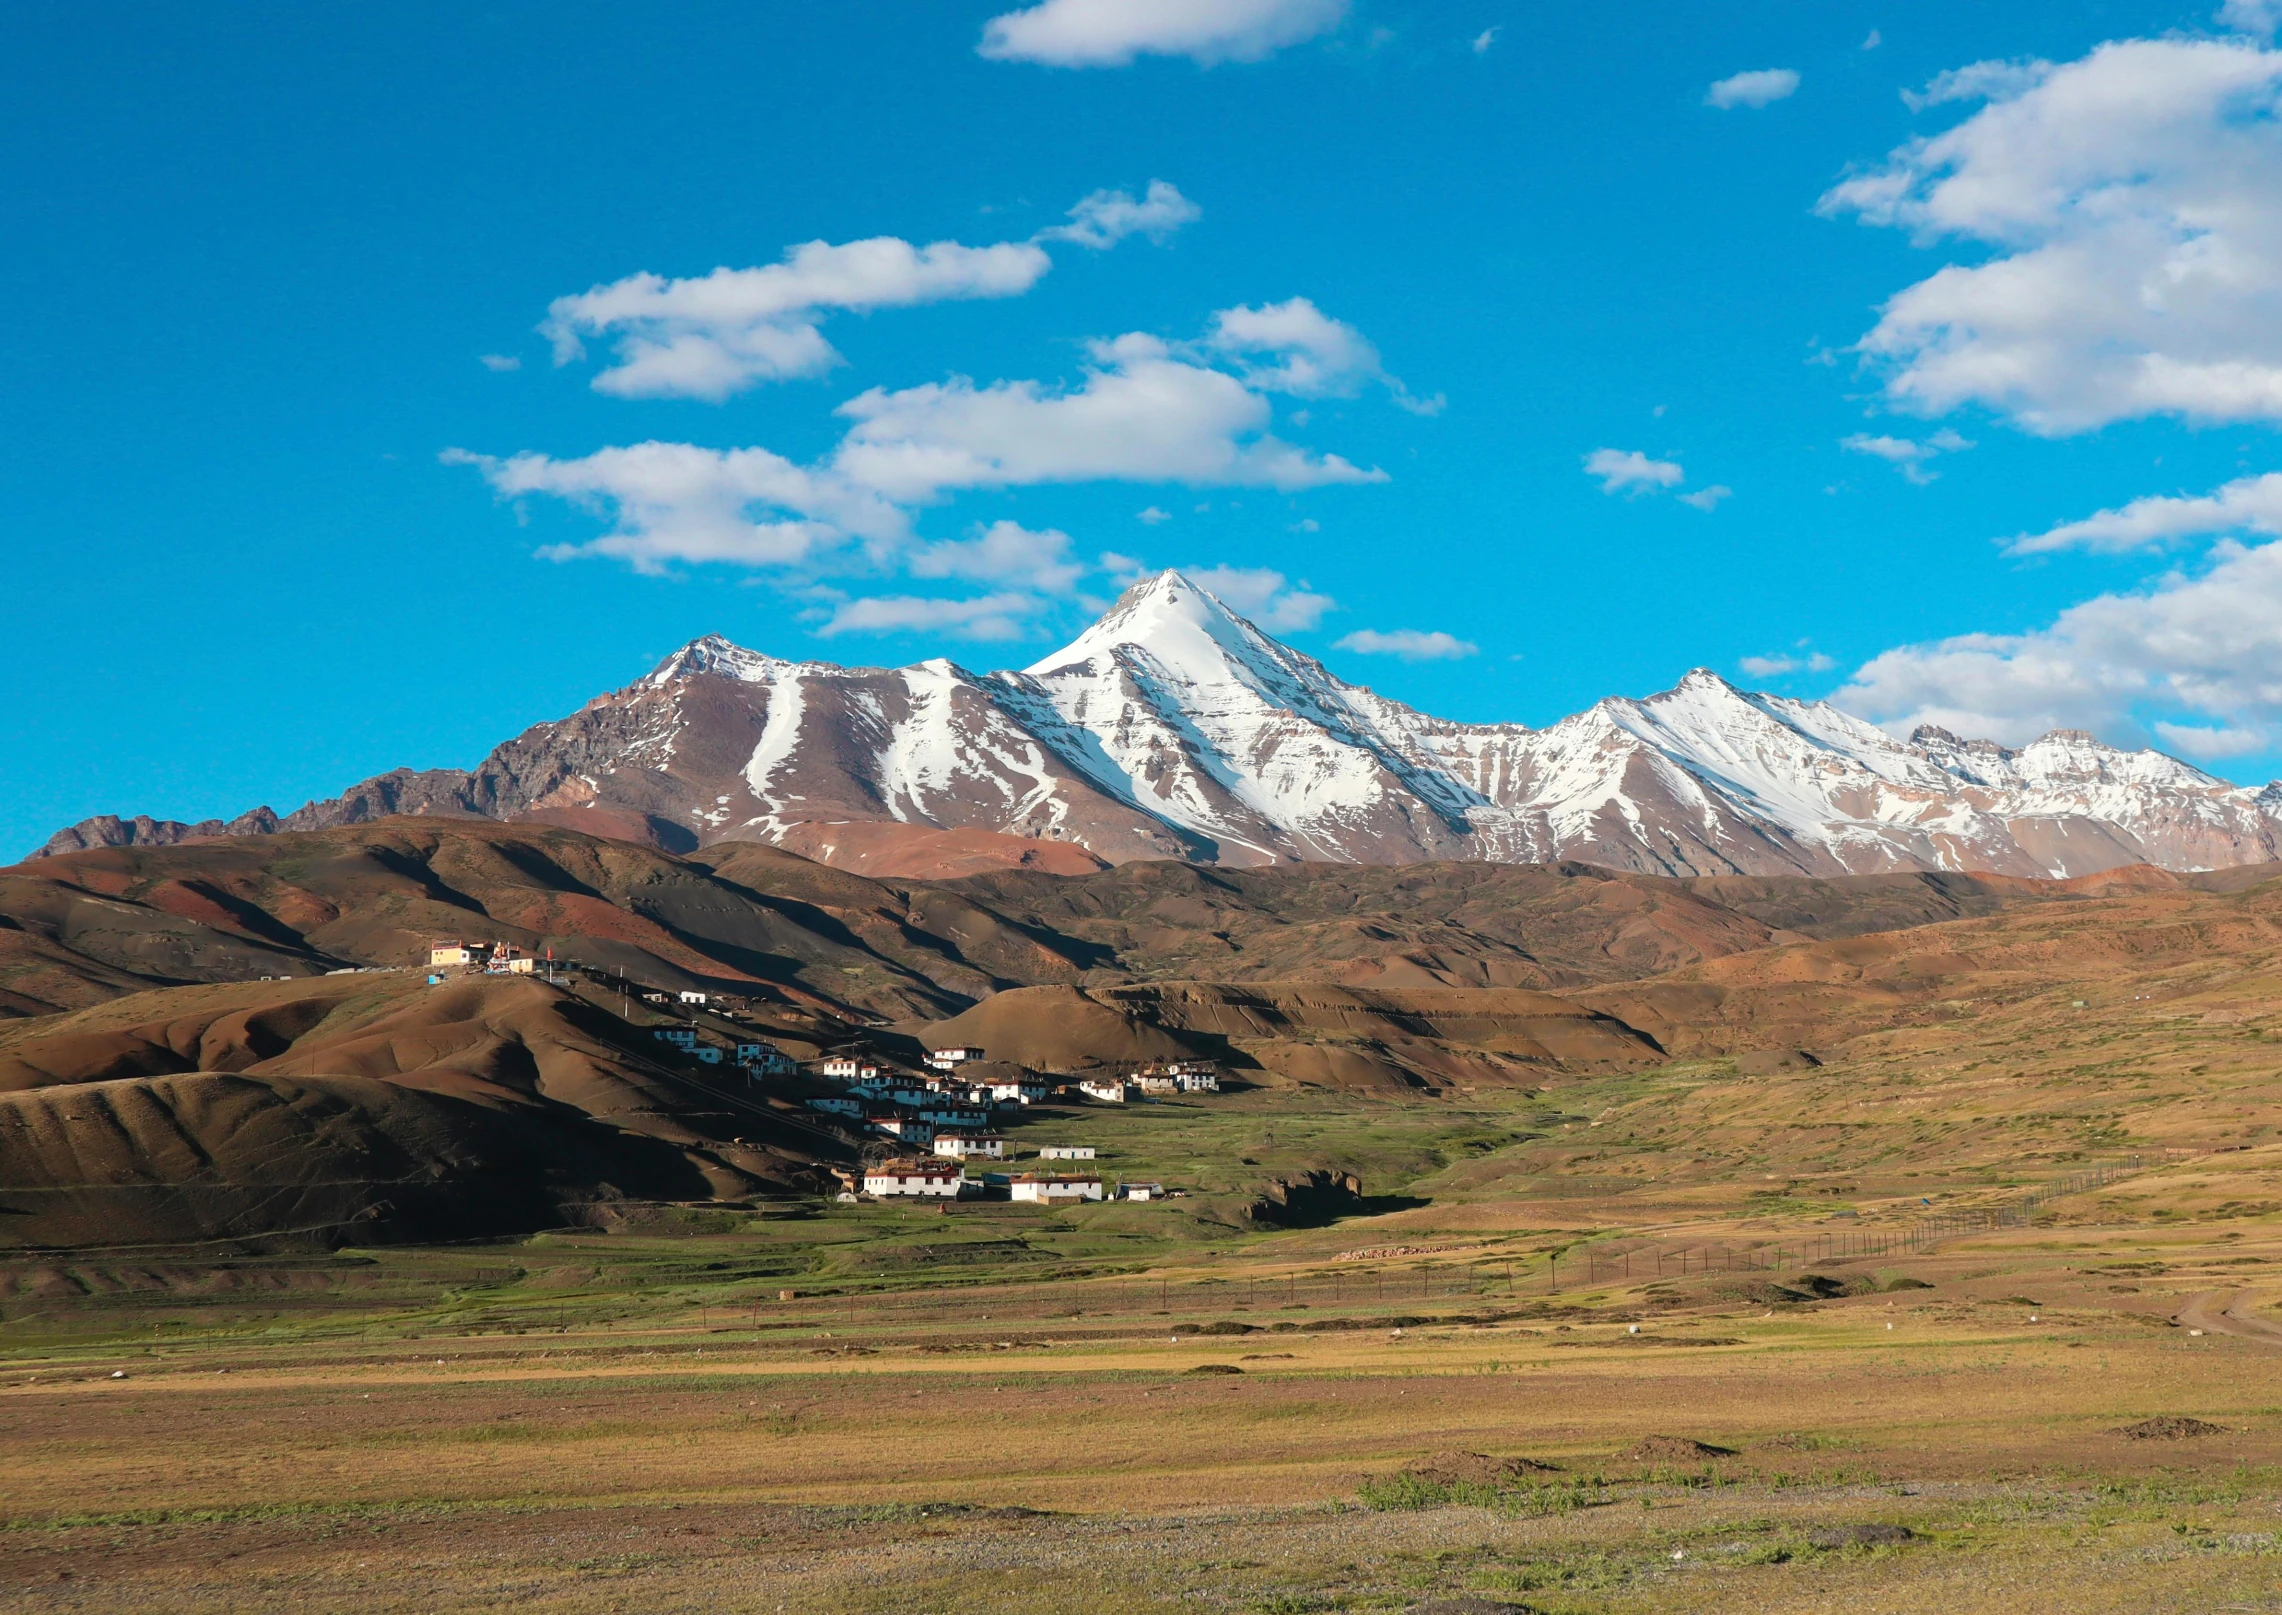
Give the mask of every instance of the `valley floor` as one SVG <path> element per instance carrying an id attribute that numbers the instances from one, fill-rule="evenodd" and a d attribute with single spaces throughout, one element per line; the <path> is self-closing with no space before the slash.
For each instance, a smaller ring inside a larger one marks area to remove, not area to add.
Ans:
<path id="1" fill-rule="evenodd" d="M 248 1610 L 1401 1611 L 1463 1596 L 1542 1611 L 2279 1609 L 2282 1593 L 2282 1349 L 2264 1308 L 2282 1293 L 2282 1230 L 2244 1222 L 2059 1224 L 1953 1239 L 1931 1251 L 1748 1277 L 1718 1270 L 1548 1293 L 1544 1266 L 1499 1273 L 1463 1248 L 1323 1260 L 1353 1229 L 1282 1236 L 1253 1247 L 1239 1283 L 1222 1257 L 1046 1285 L 985 1273 L 968 1287 L 812 1295 L 708 1289 L 695 1276 L 752 1257 L 752 1228 L 240 1263 L 271 1278 L 185 1312 L 158 1288 L 95 1290 L 77 1307 L 9 1301 L 0 1330 L 0 1440 L 6 1467 L 0 1610 Z M 670 1263 L 683 1289 L 594 1283 L 588 1261 L 616 1238 L 624 1261 Z M 305 1276 L 344 1261 L 372 1278 L 356 1304 Z M 2218 1428 L 2175 1440 L 2118 1433 L 2147 1419 L 2196 1419 Z M 1471 1453 L 1556 1466 L 1500 1480 Z M 1651 1436 L 1732 1449 L 1732 1456 L 1638 1449 Z M 136 1269 L 75 1263 L 80 1289 Z M 1856 1294 L 1790 1299 L 1807 1277 Z"/>

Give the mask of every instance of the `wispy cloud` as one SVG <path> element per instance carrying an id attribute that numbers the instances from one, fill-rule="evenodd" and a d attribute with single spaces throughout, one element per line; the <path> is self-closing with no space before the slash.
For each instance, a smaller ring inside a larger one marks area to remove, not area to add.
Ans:
<path id="1" fill-rule="evenodd" d="M 1339 648 L 1367 655 L 1389 655 L 1410 661 L 1462 659 L 1478 654 L 1479 646 L 1445 632 L 1399 629 L 1388 631 L 1361 629 L 1347 634 L 1334 643 Z"/>
<path id="2" fill-rule="evenodd" d="M 2233 480 L 2206 496 L 2151 496 L 2034 534 L 2019 535 L 2007 544 L 2007 553 L 2019 555 L 2076 549 L 2112 553 L 2147 548 L 2182 539 L 2223 534 L 2257 533 L 2282 538 L 2282 472 Z"/>
<path id="3" fill-rule="evenodd" d="M 1842 440 L 1841 446 L 1848 451 L 1883 460 L 1895 467 L 1905 479 L 1921 485 L 1935 480 L 1936 474 L 1926 469 L 1925 463 L 1940 455 L 1970 450 L 1975 445 L 1952 430 L 1942 429 L 1923 441 L 1889 435 L 1855 434 Z"/>

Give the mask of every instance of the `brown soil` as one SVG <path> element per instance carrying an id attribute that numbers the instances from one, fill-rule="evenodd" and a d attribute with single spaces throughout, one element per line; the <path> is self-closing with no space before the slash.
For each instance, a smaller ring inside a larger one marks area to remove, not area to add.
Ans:
<path id="1" fill-rule="evenodd" d="M 1560 1467 L 1523 1457 L 1500 1458 L 1473 1452 L 1451 1451 L 1415 1462 L 1404 1469 L 1403 1474 L 1437 1485 L 1504 1486 L 1536 1476 L 1559 1472 Z"/>
<path id="2" fill-rule="evenodd" d="M 2225 1427 L 2190 1417 L 2160 1416 L 2118 1428 L 2114 1433 L 2135 1441 L 2169 1441 L 2188 1440 L 2227 1433 Z"/>
<path id="3" fill-rule="evenodd" d="M 1646 1462 L 1691 1462 L 1735 1456 L 1735 1449 L 1708 1444 L 1693 1439 L 1663 1435 L 1650 1435 L 1621 1455 L 1630 1460 Z"/>

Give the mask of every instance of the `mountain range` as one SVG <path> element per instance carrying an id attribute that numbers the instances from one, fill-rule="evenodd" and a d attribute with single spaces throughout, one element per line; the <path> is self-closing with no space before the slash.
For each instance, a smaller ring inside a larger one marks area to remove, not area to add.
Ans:
<path id="1" fill-rule="evenodd" d="M 1748 692 L 1701 668 L 1648 699 L 1611 698 L 1545 728 L 1440 720 L 1341 679 L 1315 659 L 1278 642 L 1177 571 L 1139 581 L 1070 645 L 1022 670 L 977 674 L 941 658 L 891 670 L 779 659 L 709 635 L 681 648 L 640 681 L 505 742 L 473 770 L 394 770 L 282 817 L 265 806 L 226 822 L 94 817 L 51 837 L 43 853 L 346 826 L 403 814 L 549 823 L 681 853 L 724 841 L 761 841 L 873 874 L 961 873 L 1001 864 L 1069 875 L 1148 858 L 1247 868 L 1304 861 L 1388 865 L 1448 860 L 1541 864 L 1569 861 L 1664 875 L 1827 875 L 1942 870 L 2064 879 L 2139 863 L 2189 871 L 2282 860 L 2282 784 L 2240 788 L 2156 751 L 2117 749 L 2080 730 L 2057 730 L 2017 750 L 1923 726 L 1905 740 L 1823 703 Z"/>

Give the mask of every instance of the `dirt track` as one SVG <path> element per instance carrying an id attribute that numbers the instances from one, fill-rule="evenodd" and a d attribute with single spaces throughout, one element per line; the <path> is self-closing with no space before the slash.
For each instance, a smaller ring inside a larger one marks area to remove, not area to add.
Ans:
<path id="1" fill-rule="evenodd" d="M 2260 1292 L 2249 1288 L 2234 1292 L 2209 1292 L 2193 1296 L 2176 1316 L 2175 1321 L 2184 1327 L 2249 1339 L 2271 1346 L 2282 1347 L 2282 1326 L 2257 1315 L 2252 1309 Z"/>

